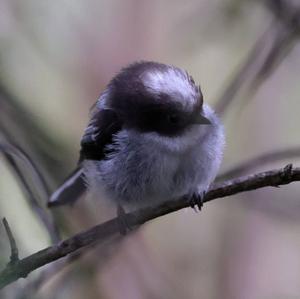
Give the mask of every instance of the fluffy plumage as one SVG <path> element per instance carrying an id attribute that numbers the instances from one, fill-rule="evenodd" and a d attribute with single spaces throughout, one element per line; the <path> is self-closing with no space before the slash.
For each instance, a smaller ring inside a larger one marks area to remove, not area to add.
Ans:
<path id="1" fill-rule="evenodd" d="M 218 118 L 210 107 L 204 103 L 200 88 L 187 73 L 178 68 L 153 62 L 141 62 L 130 65 L 114 77 L 96 104 L 92 113 L 90 122 L 82 138 L 80 164 L 88 189 L 99 197 L 103 196 L 109 200 L 124 205 L 145 205 L 195 193 L 204 193 L 215 178 L 221 162 L 224 144 L 224 135 L 223 128 Z M 63 185 L 50 200 L 50 206 L 59 204 L 64 191 Z"/>

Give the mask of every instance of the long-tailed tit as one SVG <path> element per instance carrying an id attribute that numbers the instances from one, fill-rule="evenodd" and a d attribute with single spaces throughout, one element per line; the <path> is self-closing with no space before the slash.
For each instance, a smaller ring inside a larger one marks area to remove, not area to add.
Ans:
<path id="1" fill-rule="evenodd" d="M 203 103 L 203 97 L 200 89 L 188 73 L 176 67 L 154 62 L 136 62 L 121 70 L 111 81 L 98 100 L 92 111 L 90 120 L 82 138 L 79 163 L 76 169 L 50 198 L 49 207 L 75 201 L 86 189 L 96 194 L 98 198 L 104 197 L 120 206 L 144 206 L 185 196 L 191 196 L 191 205 L 195 204 L 193 200 L 195 194 L 201 197 L 215 178 L 222 159 L 224 143 L 224 136 L 223 127 L 215 113 L 208 105 Z"/>

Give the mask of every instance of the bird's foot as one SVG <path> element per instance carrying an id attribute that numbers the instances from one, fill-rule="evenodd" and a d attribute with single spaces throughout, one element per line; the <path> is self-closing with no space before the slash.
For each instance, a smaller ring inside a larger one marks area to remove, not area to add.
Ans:
<path id="1" fill-rule="evenodd" d="M 204 199 L 205 193 L 204 191 L 200 193 L 193 193 L 190 197 L 190 205 L 195 211 L 196 212 L 200 212 L 202 209 L 204 203 Z"/>
<path id="2" fill-rule="evenodd" d="M 117 208 L 117 212 L 118 222 L 119 230 L 120 234 L 124 236 L 132 229 L 129 223 L 128 222 L 126 213 L 123 207 L 119 204 L 118 204 Z"/>

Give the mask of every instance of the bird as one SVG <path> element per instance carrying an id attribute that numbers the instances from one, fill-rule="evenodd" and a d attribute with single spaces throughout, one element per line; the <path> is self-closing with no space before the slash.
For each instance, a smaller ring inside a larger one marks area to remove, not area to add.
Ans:
<path id="1" fill-rule="evenodd" d="M 100 198 L 104 198 L 118 207 L 118 213 L 122 214 L 123 208 L 142 207 L 149 206 L 185 196 L 190 198 L 192 207 L 198 205 L 201 209 L 203 196 L 217 175 L 223 156 L 225 141 L 224 128 L 219 118 L 210 106 L 203 101 L 203 95 L 200 87 L 185 70 L 171 65 L 150 61 L 138 61 L 130 64 L 119 71 L 110 81 L 91 110 L 90 119 L 82 137 L 79 159 L 77 167 L 56 191 L 51 196 L 48 203 L 49 207 L 75 202 L 85 191 L 91 192 Z"/>

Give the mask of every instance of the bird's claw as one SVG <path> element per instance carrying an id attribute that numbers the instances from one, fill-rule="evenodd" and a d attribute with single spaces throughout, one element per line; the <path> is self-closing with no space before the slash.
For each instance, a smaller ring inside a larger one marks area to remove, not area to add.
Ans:
<path id="1" fill-rule="evenodd" d="M 204 192 L 202 193 L 193 193 L 190 197 L 190 205 L 195 211 L 196 212 L 200 212 L 202 209 L 204 202 L 204 197 L 205 193 Z"/>

